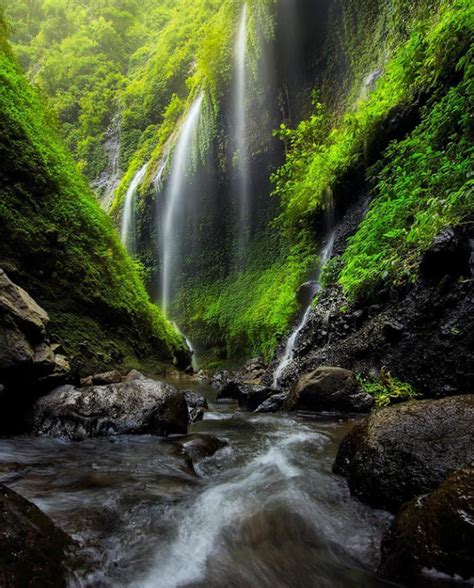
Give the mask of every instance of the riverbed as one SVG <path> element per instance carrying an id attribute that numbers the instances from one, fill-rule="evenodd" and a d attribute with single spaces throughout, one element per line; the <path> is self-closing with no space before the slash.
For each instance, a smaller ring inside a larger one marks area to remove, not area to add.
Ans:
<path id="1" fill-rule="evenodd" d="M 150 436 L 131 436 L 85 440 L 81 442 L 22 436 L 0 440 L 0 480 L 36 504 L 81 544 L 81 552 L 70 581 L 71 587 L 171 588 L 176 587 L 317 587 L 324 588 L 379 587 L 392 585 L 375 577 L 381 538 L 392 518 L 388 513 L 372 510 L 350 496 L 346 482 L 330 472 L 338 445 L 356 421 L 329 415 L 312 416 L 262 415 L 240 412 L 235 404 L 216 404 L 214 388 L 200 382 L 182 380 L 178 383 L 186 389 L 197 389 L 207 397 L 210 408 L 203 421 L 191 426 L 189 431 L 214 435 L 228 442 L 224 448 L 195 466 L 197 476 L 176 451 L 173 441 Z"/>

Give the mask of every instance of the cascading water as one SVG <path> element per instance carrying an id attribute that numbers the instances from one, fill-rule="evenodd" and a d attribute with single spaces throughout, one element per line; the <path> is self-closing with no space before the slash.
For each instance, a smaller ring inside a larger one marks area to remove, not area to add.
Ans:
<path id="1" fill-rule="evenodd" d="M 235 48 L 235 68 L 236 72 L 235 79 L 234 104 L 234 137 L 237 167 L 236 190 L 238 200 L 239 214 L 238 237 L 237 248 L 239 260 L 241 260 L 244 253 L 248 238 L 250 205 L 249 166 L 247 135 L 247 66 L 246 62 L 247 30 L 247 6 L 244 2 Z"/>
<path id="2" fill-rule="evenodd" d="M 145 175 L 148 164 L 145 164 L 135 175 L 127 191 L 125 199 L 121 227 L 121 238 L 122 242 L 125 246 L 130 254 L 134 254 L 136 251 L 136 238 L 135 199 L 137 190 Z"/>
<path id="3" fill-rule="evenodd" d="M 162 217 L 161 244 L 162 270 L 161 278 L 162 304 L 163 311 L 167 314 L 172 294 L 172 281 L 173 273 L 179 272 L 178 263 L 178 240 L 179 228 L 185 212 L 184 204 L 186 195 L 185 190 L 185 182 L 191 161 L 193 146 L 197 133 L 204 96 L 202 92 L 192 105 L 183 124 L 173 156 L 171 171 L 165 197 L 165 207 Z"/>
<path id="4" fill-rule="evenodd" d="M 331 256 L 333 249 L 335 237 L 334 229 L 330 234 L 321 252 L 317 279 L 315 280 L 311 294 L 309 303 L 301 320 L 288 338 L 284 353 L 274 373 L 273 380 L 273 388 L 279 389 L 279 381 L 284 372 L 293 359 L 294 351 L 300 334 L 308 321 L 311 309 L 312 302 L 319 291 L 321 285 L 320 281 L 322 269 Z"/>

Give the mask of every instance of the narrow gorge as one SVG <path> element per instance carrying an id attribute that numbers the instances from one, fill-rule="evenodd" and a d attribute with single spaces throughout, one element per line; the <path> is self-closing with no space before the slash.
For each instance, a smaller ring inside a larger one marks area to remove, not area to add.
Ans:
<path id="1" fill-rule="evenodd" d="M 474 6 L 463 0 L 0 0 L 1 119 L 0 272 L 0 586 L 5 588 L 354 587 L 466 588 L 474 583 L 474 327 L 473 62 Z"/>

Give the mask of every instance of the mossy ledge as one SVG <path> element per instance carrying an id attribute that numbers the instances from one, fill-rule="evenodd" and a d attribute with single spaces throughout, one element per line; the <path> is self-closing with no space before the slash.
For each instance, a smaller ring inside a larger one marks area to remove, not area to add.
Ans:
<path id="1" fill-rule="evenodd" d="M 57 338 L 70 358 L 76 375 L 80 375 L 114 365 L 125 369 L 133 366 L 157 371 L 161 363 L 178 362 L 186 354 L 182 340 L 157 307 L 150 302 L 135 264 L 125 251 L 109 218 L 103 213 L 58 137 L 55 121 L 49 119 L 42 104 L 43 100 L 28 83 L 12 55 L 6 40 L 5 26 L 0 23 L 0 122 L 2 131 L 0 141 L 1 174 L 0 223 L 2 235 L 0 242 L 0 265 L 16 283 L 25 288 L 50 314 L 50 334 Z"/>

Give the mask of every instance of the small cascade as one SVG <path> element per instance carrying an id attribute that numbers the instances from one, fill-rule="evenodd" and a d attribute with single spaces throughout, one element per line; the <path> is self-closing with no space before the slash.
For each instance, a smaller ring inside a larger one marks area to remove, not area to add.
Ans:
<path id="1" fill-rule="evenodd" d="M 133 255 L 136 251 L 136 220 L 135 207 L 136 201 L 135 199 L 137 190 L 145 175 L 148 164 L 145 164 L 135 175 L 126 193 L 123 211 L 121 227 L 121 240 L 127 249 L 128 252 Z"/>
<path id="2" fill-rule="evenodd" d="M 242 259 L 246 246 L 248 238 L 250 205 L 249 164 L 249 159 L 247 137 L 247 65 L 246 61 L 247 31 L 247 6 L 244 2 L 235 48 L 235 70 L 234 113 L 233 117 L 235 150 L 237 167 L 236 190 L 238 202 L 239 217 L 237 251 L 239 259 Z"/>
<path id="3" fill-rule="evenodd" d="M 298 342 L 299 336 L 301 332 L 307 324 L 312 306 L 312 302 L 320 290 L 321 284 L 321 275 L 323 267 L 331 257 L 334 245 L 335 237 L 335 232 L 333 229 L 327 238 L 320 255 L 319 268 L 317 277 L 312 290 L 309 303 L 301 320 L 288 338 L 284 353 L 274 373 L 272 385 L 274 389 L 279 389 L 279 380 L 286 369 L 293 359 L 294 351 Z"/>
<path id="4" fill-rule="evenodd" d="M 178 240 L 179 230 L 184 220 L 186 192 L 185 188 L 187 176 L 190 167 L 193 149 L 199 125 L 201 110 L 204 96 L 202 92 L 192 105 L 183 124 L 173 156 L 170 175 L 165 195 L 165 205 L 162 217 L 161 242 L 162 274 L 161 273 L 162 307 L 166 315 L 171 301 L 173 276 L 179 272 L 179 257 Z"/>
<path id="5" fill-rule="evenodd" d="M 115 191 L 119 185 L 122 172 L 120 168 L 120 153 L 121 149 L 120 136 L 120 115 L 116 115 L 113 119 L 112 123 L 106 133 L 106 139 L 103 145 L 103 149 L 107 159 L 107 164 L 106 168 L 101 174 L 92 184 L 97 193 L 102 208 L 107 211 L 110 209 L 113 199 Z"/>
<path id="6" fill-rule="evenodd" d="M 184 339 L 188 349 L 191 355 L 191 367 L 195 373 L 199 371 L 199 368 L 196 355 L 196 351 L 192 343 L 188 337 L 182 332 L 177 324 L 173 321 L 171 323 L 174 327 L 178 334 Z"/>

